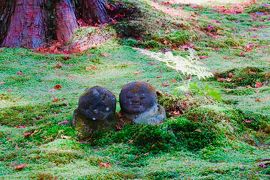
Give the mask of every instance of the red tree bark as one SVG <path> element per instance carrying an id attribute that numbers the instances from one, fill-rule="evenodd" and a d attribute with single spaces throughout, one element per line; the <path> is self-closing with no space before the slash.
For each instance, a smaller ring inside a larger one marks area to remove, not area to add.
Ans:
<path id="1" fill-rule="evenodd" d="M 56 32 L 57 40 L 61 42 L 67 42 L 71 39 L 73 34 L 76 30 L 78 27 L 78 26 L 75 15 L 74 9 L 70 0 L 59 0 L 61 1 L 56 4 Z"/>
<path id="2" fill-rule="evenodd" d="M 72 2 L 74 0 L 0 0 L 0 45 L 6 47 L 17 47 L 38 48 L 43 46 L 52 38 L 64 43 L 69 41 L 78 26 L 74 8 Z M 109 21 L 109 18 L 106 11 L 105 0 L 76 0 L 77 17 L 87 20 L 91 19 L 94 22 L 105 23 Z"/>
<path id="3" fill-rule="evenodd" d="M 27 0 L 17 0 L 15 5 L 15 9 L 13 14 L 12 14 L 8 31 L 6 37 L 5 37 L 2 45 L 8 47 L 21 47 L 36 48 L 42 46 L 46 41 L 46 16 L 47 18 L 46 12 L 43 8 L 47 0 L 35 0 L 31 1 Z"/>
<path id="4" fill-rule="evenodd" d="M 1 43 L 5 37 L 10 23 L 10 18 L 14 10 L 15 4 L 15 2 L 14 1 L 10 1 L 0 0 L 0 45 Z"/>
<path id="5" fill-rule="evenodd" d="M 83 19 L 87 21 L 90 20 L 93 22 L 104 23 L 110 22 L 109 21 L 109 17 L 106 10 L 106 4 L 105 0 L 80 0 L 79 3 L 81 7 L 80 8 L 80 13 Z"/>

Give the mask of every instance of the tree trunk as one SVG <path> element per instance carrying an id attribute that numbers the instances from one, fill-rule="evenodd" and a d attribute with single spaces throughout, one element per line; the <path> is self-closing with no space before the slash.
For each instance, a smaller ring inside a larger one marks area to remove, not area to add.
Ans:
<path id="1" fill-rule="evenodd" d="M 82 17 L 86 22 L 91 23 L 105 23 L 109 22 L 109 18 L 106 9 L 106 4 L 105 0 L 80 0 L 80 5 L 79 10 Z"/>
<path id="2" fill-rule="evenodd" d="M 55 39 L 63 43 L 68 42 L 71 38 L 73 34 L 78 27 L 77 20 L 75 14 L 75 10 L 72 3 L 75 0 L 0 0 L 0 45 L 6 47 L 15 47 L 38 48 L 44 45 L 51 39 Z M 87 22 L 91 21 L 94 23 L 105 23 L 109 22 L 109 18 L 107 14 L 105 0 L 76 0 L 76 8 L 77 16 L 83 19 Z"/>
<path id="3" fill-rule="evenodd" d="M 12 14 L 14 10 L 15 4 L 15 2 L 13 1 L 0 0 L 0 44 L 1 44 L 5 37 L 10 23 L 10 19 Z"/>
<path id="4" fill-rule="evenodd" d="M 56 4 L 56 36 L 58 41 L 65 43 L 69 41 L 72 37 L 73 34 L 78 27 L 78 26 L 75 15 L 74 9 L 70 0 L 59 0 L 61 1 Z"/>
<path id="5" fill-rule="evenodd" d="M 19 47 L 36 48 L 42 46 L 46 41 L 46 33 L 47 28 L 46 21 L 47 16 L 44 7 L 46 0 L 35 0 L 31 1 L 27 0 L 16 0 L 15 9 L 13 14 L 12 14 L 8 31 L 2 45 L 8 47 Z"/>

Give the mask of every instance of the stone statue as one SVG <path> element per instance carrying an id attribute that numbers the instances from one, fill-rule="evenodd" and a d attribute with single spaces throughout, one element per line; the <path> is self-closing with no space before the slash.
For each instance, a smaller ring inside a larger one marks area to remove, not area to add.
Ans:
<path id="1" fill-rule="evenodd" d="M 81 137 L 86 137 L 92 133 L 93 131 L 98 130 L 109 128 L 115 123 L 116 100 L 115 96 L 108 90 L 104 88 L 97 86 L 91 88 L 86 90 L 84 94 L 79 98 L 79 102 L 78 107 L 74 112 L 73 120 L 73 124 L 75 127 L 79 132 Z"/>
<path id="2" fill-rule="evenodd" d="M 157 96 L 155 88 L 149 84 L 145 82 L 131 82 L 123 87 L 120 94 L 120 100 L 121 112 L 122 116 L 130 120 L 131 120 L 135 123 L 142 124 L 158 124 L 163 122 L 163 121 L 166 117 L 166 113 L 163 107 L 158 104 L 157 101 Z"/>

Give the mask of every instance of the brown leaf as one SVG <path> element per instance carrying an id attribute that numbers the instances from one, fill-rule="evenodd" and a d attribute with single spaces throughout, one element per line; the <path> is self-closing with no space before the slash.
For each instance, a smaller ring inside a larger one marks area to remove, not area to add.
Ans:
<path id="1" fill-rule="evenodd" d="M 86 67 L 86 71 L 90 71 L 97 70 L 97 67 L 93 65 L 89 65 L 91 66 Z"/>
<path id="2" fill-rule="evenodd" d="M 162 84 L 163 87 L 167 87 L 171 85 L 168 84 L 170 83 L 164 82 Z"/>
<path id="3" fill-rule="evenodd" d="M 111 164 L 107 162 L 100 162 L 99 165 L 100 168 L 110 168 L 111 166 Z"/>
<path id="4" fill-rule="evenodd" d="M 23 72 L 22 71 L 18 71 L 16 74 L 20 76 L 24 75 L 23 74 Z"/>
<path id="5" fill-rule="evenodd" d="M 260 98 L 256 98 L 255 101 L 256 102 L 261 102 L 262 100 Z"/>
<path id="6" fill-rule="evenodd" d="M 1 83 L 0 81 L 0 85 L 4 85 L 6 83 L 2 81 Z"/>
<path id="7" fill-rule="evenodd" d="M 261 88 L 263 85 L 264 84 L 260 82 L 256 82 L 255 87 L 257 88 Z"/>
<path id="8" fill-rule="evenodd" d="M 207 59 L 209 57 L 207 56 L 199 56 L 200 59 Z"/>
<path id="9" fill-rule="evenodd" d="M 58 125 L 65 125 L 69 124 L 69 121 L 68 120 L 64 120 L 64 121 L 59 122 Z"/>
<path id="10" fill-rule="evenodd" d="M 55 91 L 56 90 L 59 90 L 63 87 L 59 84 L 58 84 L 54 86 Z"/>
<path id="11" fill-rule="evenodd" d="M 171 82 L 173 83 L 177 83 L 177 80 L 176 79 L 172 79 Z"/>
<path id="12" fill-rule="evenodd" d="M 58 98 L 54 97 L 52 102 L 58 102 L 60 100 Z"/>
<path id="13" fill-rule="evenodd" d="M 14 169 L 17 170 L 21 170 L 27 167 L 27 164 L 22 164 L 14 166 Z"/>
<path id="14" fill-rule="evenodd" d="M 21 129 L 23 129 L 27 127 L 24 125 L 18 125 L 20 126 L 16 126 L 16 128 Z"/>
<path id="15" fill-rule="evenodd" d="M 104 57 L 108 57 L 110 55 L 107 53 L 101 53 L 101 56 Z"/>
<path id="16" fill-rule="evenodd" d="M 62 63 L 57 63 L 55 66 L 55 68 L 60 69 L 64 66 L 63 65 Z"/>
<path id="17" fill-rule="evenodd" d="M 134 72 L 135 75 L 141 74 L 141 72 L 139 71 Z"/>
<path id="18" fill-rule="evenodd" d="M 217 81 L 220 82 L 225 82 L 227 80 L 224 78 L 217 78 Z"/>
<path id="19" fill-rule="evenodd" d="M 32 132 L 24 132 L 24 134 L 23 134 L 25 138 L 31 137 L 30 136 L 34 133 Z"/>
<path id="20" fill-rule="evenodd" d="M 62 58 L 65 60 L 68 60 L 72 58 L 68 55 L 66 55 Z"/>
<path id="21" fill-rule="evenodd" d="M 244 52 L 240 52 L 239 55 L 241 57 L 245 57 L 246 56 Z"/>
<path id="22" fill-rule="evenodd" d="M 228 77 L 231 78 L 235 75 L 234 74 L 230 72 L 229 74 L 228 72 Z"/>
<path id="23" fill-rule="evenodd" d="M 247 119 L 246 120 L 245 118 L 244 123 L 249 123 L 247 124 L 252 123 L 252 120 L 248 119 Z"/>

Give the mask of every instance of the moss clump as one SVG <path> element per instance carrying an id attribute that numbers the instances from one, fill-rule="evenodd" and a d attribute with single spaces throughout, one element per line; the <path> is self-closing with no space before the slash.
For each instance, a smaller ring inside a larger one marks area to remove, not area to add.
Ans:
<path id="1" fill-rule="evenodd" d="M 49 104 L 37 105 L 17 106 L 5 108 L 0 109 L 0 124 L 3 125 L 12 126 L 27 125 L 25 126 L 39 124 L 43 122 L 48 119 L 52 120 L 55 116 L 56 114 L 61 113 L 62 113 L 64 108 L 70 109 L 68 108 L 71 108 L 66 105 L 68 104 L 63 103 L 55 104 L 51 104 L 47 103 Z"/>
<path id="2" fill-rule="evenodd" d="M 218 79 L 217 80 L 222 81 L 225 87 L 235 88 L 236 87 L 241 86 L 245 86 L 256 87 L 256 83 L 264 83 L 264 82 L 269 80 L 268 73 L 266 73 L 261 69 L 254 67 L 245 67 L 247 68 L 239 69 L 234 69 L 227 71 L 223 73 L 218 73 L 214 76 Z"/>
<path id="3" fill-rule="evenodd" d="M 77 135 L 77 132 L 70 126 L 62 126 L 51 124 L 47 124 L 46 126 L 42 126 L 36 129 L 33 129 L 32 132 L 35 132 L 27 139 L 37 144 L 42 144 L 53 141 L 53 140 L 63 137 L 76 139 Z"/>
<path id="4" fill-rule="evenodd" d="M 171 95 L 166 94 L 158 97 L 158 101 L 165 109 L 168 117 L 175 116 L 177 115 L 178 116 L 186 112 L 192 108 L 198 106 L 199 104 L 199 102 L 195 99 L 191 97 L 182 97 Z"/>
<path id="5" fill-rule="evenodd" d="M 137 45 L 139 44 L 137 40 L 132 38 L 126 38 L 128 39 L 123 39 L 121 42 L 123 45 L 135 47 L 135 46 L 139 46 Z"/>
<path id="6" fill-rule="evenodd" d="M 226 90 L 225 93 L 233 95 L 242 96 L 247 95 L 251 95 L 255 93 L 255 90 L 250 88 L 244 88 L 244 89 L 242 88 L 240 89 L 234 89 Z"/>
<path id="7" fill-rule="evenodd" d="M 148 40 L 150 41 L 146 41 L 141 44 L 142 47 L 154 49 L 159 49 L 164 48 L 164 45 L 159 42 L 158 42 L 154 40 Z"/>
<path id="8" fill-rule="evenodd" d="M 174 136 L 176 137 L 176 141 L 178 146 L 187 147 L 187 149 L 192 150 L 198 150 L 203 148 L 208 145 L 212 144 L 217 138 L 219 136 L 217 131 L 214 126 L 206 123 L 198 122 L 193 122 L 184 118 L 178 118 L 174 120 L 172 120 L 167 122 L 168 126 L 168 129 L 173 132 Z"/>
<path id="9" fill-rule="evenodd" d="M 151 172 L 147 174 L 147 178 L 150 179 L 155 179 L 159 180 L 166 179 L 175 179 L 180 176 L 180 173 L 175 171 L 154 171 L 156 172 Z"/>
<path id="10" fill-rule="evenodd" d="M 270 12 L 270 6 L 266 4 L 260 4 L 262 5 L 257 6 L 259 5 L 253 5 L 248 8 L 247 8 L 246 12 L 249 13 L 264 12 Z"/>
<path id="11" fill-rule="evenodd" d="M 171 44 L 173 46 L 178 46 L 183 45 L 187 43 L 191 40 L 193 36 L 189 31 L 185 30 L 177 30 L 175 31 L 174 31 L 168 34 L 163 36 L 157 37 L 158 40 L 162 42 L 166 42 L 167 40 L 167 43 Z"/>
<path id="12" fill-rule="evenodd" d="M 59 179 L 57 177 L 49 173 L 38 173 L 35 175 L 31 176 L 31 179 L 46 180 L 54 180 Z"/>
<path id="13" fill-rule="evenodd" d="M 165 123 L 158 125 L 154 126 L 150 125 L 127 125 L 121 130 L 117 132 L 106 132 L 95 134 L 92 141 L 92 145 L 101 145 L 113 143 L 128 143 L 133 146 L 137 147 L 140 152 L 149 152 L 156 153 L 162 151 L 166 151 L 176 149 L 181 149 L 198 150 L 203 148 L 213 143 L 218 136 L 217 131 L 213 125 L 211 125 L 199 122 L 194 122 L 189 120 L 185 118 L 180 117 L 176 119 L 168 119 Z"/>

